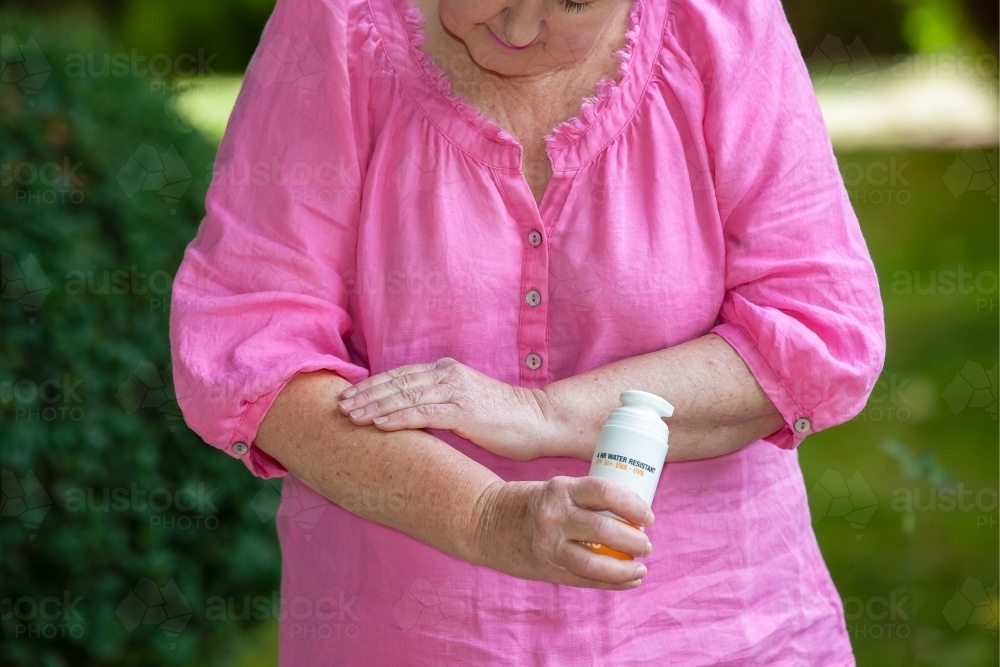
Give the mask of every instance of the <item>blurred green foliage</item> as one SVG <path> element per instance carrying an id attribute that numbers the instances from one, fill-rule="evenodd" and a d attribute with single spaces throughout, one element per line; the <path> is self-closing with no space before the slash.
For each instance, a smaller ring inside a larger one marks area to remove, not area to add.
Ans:
<path id="1" fill-rule="evenodd" d="M 117 38 L 124 50 L 136 49 L 138 53 L 147 57 L 160 53 L 166 54 L 172 59 L 181 54 L 197 54 L 201 51 L 214 57 L 210 65 L 215 72 L 242 72 L 256 47 L 263 27 L 275 4 L 275 0 L 6 0 L 6 4 L 18 4 L 26 9 L 51 16 L 88 16 L 91 21 L 101 21 Z"/>
<path id="2" fill-rule="evenodd" d="M 806 59 L 828 34 L 847 41 L 858 37 L 872 55 L 886 57 L 900 53 L 963 49 L 971 53 L 995 53 L 997 49 L 997 34 L 998 16 L 997 3 L 990 0 L 840 0 L 836 2 L 818 2 L 814 0 L 781 0 L 802 52 Z"/>
<path id="3" fill-rule="evenodd" d="M 170 281 L 200 220 L 215 146 L 165 112 L 165 95 L 153 93 L 143 79 L 68 77 L 62 64 L 71 52 L 107 53 L 115 45 L 92 24 L 73 20 L 39 22 L 26 14 L 0 13 L 4 34 L 20 36 L 14 42 L 30 77 L 0 86 L 0 184 L 0 250 L 3 254 L 3 284 L 0 290 L 0 466 L 3 470 L 3 518 L 0 524 L 0 588 L 4 602 L 0 662 L 4 665 L 195 665 L 223 661 L 253 623 L 207 622 L 202 608 L 212 595 L 242 601 L 248 591 L 268 596 L 278 587 L 279 555 L 273 524 L 249 504 L 263 485 L 238 462 L 209 448 L 181 422 L 170 384 L 168 326 Z M 129 591 L 163 594 L 165 607 L 145 609 Z M 40 61 L 26 39 L 30 34 L 44 55 Z M 5 59 L 15 51 L 7 42 Z"/>
<path id="4" fill-rule="evenodd" d="M 911 49 L 918 52 L 925 52 L 958 47 L 968 47 L 975 51 L 996 52 L 997 42 L 998 3 L 987 0 L 896 0 L 906 8 L 901 27 L 901 32 Z"/>

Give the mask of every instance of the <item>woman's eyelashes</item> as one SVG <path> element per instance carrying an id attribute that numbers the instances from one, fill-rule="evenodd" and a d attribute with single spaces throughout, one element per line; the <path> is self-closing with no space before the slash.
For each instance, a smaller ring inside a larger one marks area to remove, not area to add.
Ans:
<path id="1" fill-rule="evenodd" d="M 590 3 L 584 3 L 574 2 L 571 0 L 563 0 L 563 4 L 565 8 L 568 12 L 579 12 L 588 7 L 589 7 Z"/>

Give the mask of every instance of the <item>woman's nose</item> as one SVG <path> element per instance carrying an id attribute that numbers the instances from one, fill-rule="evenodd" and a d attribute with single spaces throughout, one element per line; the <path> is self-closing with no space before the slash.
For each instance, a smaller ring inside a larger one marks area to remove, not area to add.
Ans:
<path id="1" fill-rule="evenodd" d="M 502 24 L 503 31 L 499 35 L 513 47 L 523 47 L 535 41 L 545 28 L 545 14 L 548 10 L 546 0 L 527 0 L 525 1 L 511 1 L 502 12 Z"/>

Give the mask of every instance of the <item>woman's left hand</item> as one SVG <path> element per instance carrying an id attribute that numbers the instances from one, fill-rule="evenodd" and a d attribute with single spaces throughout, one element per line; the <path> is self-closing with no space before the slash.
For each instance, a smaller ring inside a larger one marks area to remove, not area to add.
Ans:
<path id="1" fill-rule="evenodd" d="M 348 388 L 341 394 L 340 411 L 358 425 L 374 425 L 385 432 L 406 429 L 433 428 L 450 430 L 495 454 L 523 462 L 547 454 L 546 447 L 553 440 L 557 430 L 547 398 L 541 390 L 512 386 L 492 378 L 449 357 L 444 357 L 433 363 L 402 366 L 370 377 Z"/>

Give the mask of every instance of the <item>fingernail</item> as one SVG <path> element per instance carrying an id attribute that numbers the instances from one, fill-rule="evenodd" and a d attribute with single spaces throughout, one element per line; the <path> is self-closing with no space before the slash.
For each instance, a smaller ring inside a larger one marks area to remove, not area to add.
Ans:
<path id="1" fill-rule="evenodd" d="M 349 413 L 351 417 L 352 417 L 356 418 L 360 416 L 364 413 L 364 409 L 363 408 L 359 408 Z"/>
<path id="2" fill-rule="evenodd" d="M 357 393 L 357 389 L 351 385 L 342 392 L 342 397 L 349 398 L 353 396 Z"/>
<path id="3" fill-rule="evenodd" d="M 641 578 L 646 576 L 648 572 L 647 568 L 641 564 L 637 570 L 637 578 Z"/>
<path id="4" fill-rule="evenodd" d="M 652 548 L 652 544 L 648 540 L 645 548 L 644 555 L 647 556 L 651 554 Z"/>
<path id="5" fill-rule="evenodd" d="M 339 405 L 343 408 L 345 409 L 349 408 L 354 404 L 354 400 L 350 398 L 347 399 L 343 401 L 341 401 Z"/>
<path id="6" fill-rule="evenodd" d="M 654 517 L 653 513 L 649 510 L 647 510 L 647 512 L 644 518 L 644 524 L 649 524 L 653 522 L 654 518 Z"/>
<path id="7" fill-rule="evenodd" d="M 376 424 L 380 424 L 386 422 L 388 418 L 385 416 L 381 416 L 379 417 L 373 418 L 373 422 Z"/>

